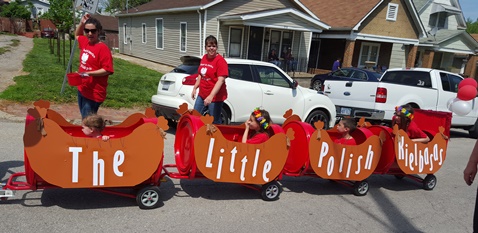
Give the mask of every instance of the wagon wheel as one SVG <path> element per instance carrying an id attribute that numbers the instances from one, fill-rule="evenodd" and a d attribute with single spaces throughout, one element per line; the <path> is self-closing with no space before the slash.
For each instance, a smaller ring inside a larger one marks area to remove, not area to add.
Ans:
<path id="1" fill-rule="evenodd" d="M 433 190 L 435 187 L 437 183 L 437 179 L 435 175 L 431 174 L 428 174 L 423 181 L 423 188 L 426 190 Z"/>
<path id="2" fill-rule="evenodd" d="M 160 192 L 159 187 L 155 186 L 148 186 L 143 188 L 137 193 L 136 197 L 136 201 L 140 209 L 152 209 L 158 207 L 160 203 L 159 200 L 159 196 Z"/>
<path id="3" fill-rule="evenodd" d="M 279 199 L 280 194 L 282 191 L 282 186 L 276 181 L 272 181 L 262 186 L 261 191 L 262 199 L 266 201 L 273 201 Z"/>
<path id="4" fill-rule="evenodd" d="M 403 179 L 405 176 L 403 175 L 394 175 L 395 178 L 399 180 Z"/>
<path id="5" fill-rule="evenodd" d="M 365 180 L 361 181 L 358 181 L 354 183 L 353 192 L 354 195 L 359 196 L 363 196 L 367 194 L 369 190 L 369 185 L 367 181 Z"/>

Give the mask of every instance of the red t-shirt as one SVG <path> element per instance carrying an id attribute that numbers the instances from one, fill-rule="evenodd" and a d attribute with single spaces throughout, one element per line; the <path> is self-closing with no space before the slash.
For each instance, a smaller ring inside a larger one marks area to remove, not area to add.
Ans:
<path id="1" fill-rule="evenodd" d="M 346 145 L 356 145 L 356 142 L 354 138 L 347 139 L 343 138 L 337 138 L 339 139 L 335 139 L 334 142 L 334 143 Z"/>
<path id="2" fill-rule="evenodd" d="M 247 140 L 246 143 L 253 144 L 259 144 L 264 142 L 268 140 L 269 138 L 268 134 L 264 133 L 256 133 L 255 135 Z"/>
<path id="3" fill-rule="evenodd" d="M 223 57 L 218 54 L 212 59 L 208 59 L 206 55 L 208 54 L 204 55 L 198 68 L 198 72 L 201 76 L 201 78 L 198 95 L 204 99 L 208 97 L 213 89 L 217 81 L 219 76 L 228 77 L 228 67 L 227 63 Z M 212 102 L 217 102 L 224 101 L 227 97 L 226 83 L 224 83 L 218 92 L 213 99 Z"/>
<path id="4" fill-rule="evenodd" d="M 113 67 L 113 61 L 111 53 L 107 45 L 101 42 L 97 43 L 93 45 L 90 45 L 87 36 L 79 36 L 78 39 L 80 51 L 80 58 L 79 73 L 83 72 L 92 71 L 98 70 L 102 68 L 112 73 L 114 72 Z M 81 94 L 86 98 L 92 100 L 96 102 L 102 102 L 106 99 L 107 91 L 108 79 L 108 75 L 104 76 L 91 76 L 82 78 L 82 84 L 77 87 Z"/>
<path id="5" fill-rule="evenodd" d="M 414 121 L 411 121 L 407 129 L 407 133 L 410 139 L 422 138 L 426 138 L 427 136 L 417 125 Z"/>

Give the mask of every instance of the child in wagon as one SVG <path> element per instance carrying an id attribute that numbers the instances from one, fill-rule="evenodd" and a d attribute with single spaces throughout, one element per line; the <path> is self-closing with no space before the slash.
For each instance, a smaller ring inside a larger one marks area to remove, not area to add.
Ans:
<path id="1" fill-rule="evenodd" d="M 83 133 L 87 136 L 96 138 L 100 138 L 104 141 L 108 141 L 111 137 L 107 135 L 102 135 L 101 131 L 103 131 L 105 127 L 107 122 L 112 123 L 108 120 L 104 120 L 103 117 L 96 114 L 90 114 L 82 120 L 82 129 Z"/>
<path id="2" fill-rule="evenodd" d="M 414 114 L 413 116 L 414 111 L 410 104 L 404 104 L 406 105 L 396 106 L 395 109 L 395 115 L 392 119 L 392 126 L 396 124 L 398 125 L 398 128 L 404 130 L 412 141 L 417 142 L 423 142 L 425 143 L 430 141 L 430 139 L 418 126 L 413 120 Z"/>
<path id="3" fill-rule="evenodd" d="M 265 110 L 257 108 L 255 108 L 250 117 L 245 123 L 246 128 L 242 139 L 242 143 L 259 144 L 264 142 L 269 139 L 269 135 L 268 128 L 270 127 L 271 121 L 269 113 Z M 250 130 L 254 131 L 250 136 L 249 133 Z"/>
<path id="4" fill-rule="evenodd" d="M 337 126 L 337 131 L 341 134 L 341 138 L 334 139 L 334 143 L 342 144 L 347 145 L 356 145 L 356 142 L 354 138 L 350 135 L 357 127 L 357 123 L 355 119 L 353 118 L 347 117 L 349 118 L 345 118 L 341 119 Z"/>

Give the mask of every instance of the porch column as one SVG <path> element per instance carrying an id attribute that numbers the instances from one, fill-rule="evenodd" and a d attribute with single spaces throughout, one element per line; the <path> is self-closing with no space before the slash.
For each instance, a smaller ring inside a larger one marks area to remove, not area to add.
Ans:
<path id="1" fill-rule="evenodd" d="M 423 55 L 422 67 L 425 68 L 432 68 L 433 60 L 435 52 L 436 51 L 430 50 L 425 50 L 424 54 Z"/>
<path id="2" fill-rule="evenodd" d="M 416 56 L 417 52 L 417 46 L 412 45 L 408 45 L 409 49 L 409 51 L 406 62 L 406 68 L 410 68 L 414 67 L 415 63 Z"/>
<path id="3" fill-rule="evenodd" d="M 350 67 L 352 66 L 352 62 L 354 53 L 355 41 L 347 40 L 346 42 L 344 54 L 342 65 L 342 67 Z"/>

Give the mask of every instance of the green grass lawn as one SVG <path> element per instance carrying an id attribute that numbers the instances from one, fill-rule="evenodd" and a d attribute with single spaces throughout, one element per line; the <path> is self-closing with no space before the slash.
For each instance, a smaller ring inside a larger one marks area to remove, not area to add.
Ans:
<path id="1" fill-rule="evenodd" d="M 58 61 L 55 48 L 55 54 L 51 54 L 49 46 L 49 39 L 34 38 L 34 48 L 26 57 L 23 63 L 23 70 L 29 73 L 28 75 L 18 76 L 13 79 L 17 83 L 9 87 L 4 91 L 0 93 L 0 99 L 24 103 L 29 103 L 40 99 L 47 100 L 53 103 L 68 103 L 77 101 L 77 88 L 70 86 L 66 82 L 63 94 L 60 94 L 61 89 L 66 69 L 63 64 L 63 58 Z M 123 60 L 114 58 L 114 67 L 115 73 L 109 77 L 108 93 L 106 101 L 101 105 L 105 107 L 122 108 L 151 106 L 151 96 L 156 93 L 158 82 L 162 74 L 156 71 L 139 66 Z M 72 62 L 73 66 L 72 71 L 77 71 L 79 62 L 79 53 L 77 49 Z M 68 63 L 69 55 L 68 51 L 66 57 L 66 63 Z"/>

